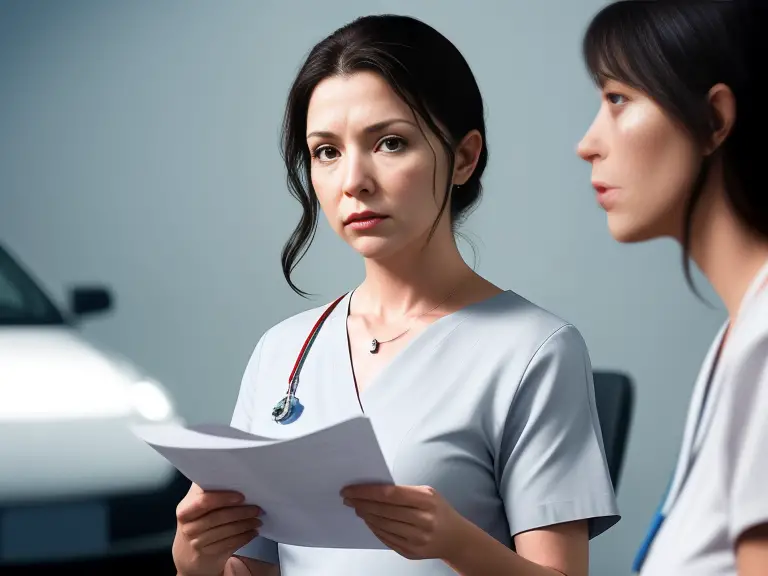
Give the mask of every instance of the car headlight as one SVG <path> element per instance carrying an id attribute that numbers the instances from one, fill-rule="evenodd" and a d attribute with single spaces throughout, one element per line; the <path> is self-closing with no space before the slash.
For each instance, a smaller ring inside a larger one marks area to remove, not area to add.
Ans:
<path id="1" fill-rule="evenodd" d="M 129 392 L 131 402 L 134 408 L 143 418 L 153 421 L 161 421 L 170 417 L 173 411 L 173 407 L 169 398 L 159 385 L 149 380 L 142 380 L 131 386 Z"/>

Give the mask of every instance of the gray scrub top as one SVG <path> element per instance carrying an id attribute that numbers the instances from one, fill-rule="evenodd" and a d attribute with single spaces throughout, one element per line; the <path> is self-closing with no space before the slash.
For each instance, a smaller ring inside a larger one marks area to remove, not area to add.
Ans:
<path id="1" fill-rule="evenodd" d="M 345 296 L 323 325 L 304 364 L 297 394 L 305 408 L 300 418 L 289 425 L 274 423 L 271 408 L 282 398 L 299 350 L 322 311 L 322 307 L 301 313 L 273 326 L 260 339 L 245 370 L 231 425 L 248 432 L 275 437 L 295 436 L 361 413 L 361 406 L 370 419 L 397 485 L 431 485 L 459 512 L 505 545 L 512 546 L 512 534 L 563 522 L 588 518 L 593 538 L 620 520 L 606 461 L 595 403 L 590 358 L 584 341 L 576 328 L 509 290 L 438 319 L 416 335 L 362 392 L 358 402 L 349 353 L 346 320 L 351 295 Z M 258 536 L 236 554 L 279 564 L 282 576 L 350 575 L 383 576 L 431 576 L 454 573 L 442 560 L 407 560 L 393 551 L 310 548 L 279 544 Z"/>
<path id="2" fill-rule="evenodd" d="M 666 517 L 651 547 L 641 571 L 642 576 L 737 576 L 735 542 L 746 529 L 768 522 L 768 286 L 762 286 L 768 279 L 768 262 L 745 294 L 736 322 L 718 358 L 726 325 L 722 327 L 705 358 L 691 400 L 680 456 L 663 509 Z"/>

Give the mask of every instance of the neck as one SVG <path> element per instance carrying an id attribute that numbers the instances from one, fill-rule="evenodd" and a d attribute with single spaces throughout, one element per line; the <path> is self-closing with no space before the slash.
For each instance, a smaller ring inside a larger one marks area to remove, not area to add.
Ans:
<path id="1" fill-rule="evenodd" d="M 733 211 L 724 193 L 705 193 L 696 211 L 691 246 L 691 258 L 707 278 L 725 306 L 731 323 L 735 321 L 745 295 L 756 275 L 768 259 L 768 242 L 752 233 L 737 217 Z"/>
<path id="2" fill-rule="evenodd" d="M 365 265 L 366 275 L 365 280 L 356 291 L 356 297 L 360 306 L 366 313 L 375 316 L 400 318 L 421 310 L 426 306 L 436 304 L 447 297 L 474 273 L 463 259 L 450 232 L 439 229 L 427 245 L 419 243 L 419 247 L 409 249 L 387 259 L 366 259 Z"/>

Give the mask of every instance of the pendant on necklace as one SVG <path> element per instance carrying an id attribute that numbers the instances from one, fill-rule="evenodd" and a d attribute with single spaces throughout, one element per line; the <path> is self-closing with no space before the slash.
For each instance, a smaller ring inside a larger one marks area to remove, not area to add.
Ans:
<path id="1" fill-rule="evenodd" d="M 375 354 L 378 352 L 379 348 L 379 344 L 378 340 L 374 338 L 371 342 L 370 346 L 369 351 L 371 354 Z"/>

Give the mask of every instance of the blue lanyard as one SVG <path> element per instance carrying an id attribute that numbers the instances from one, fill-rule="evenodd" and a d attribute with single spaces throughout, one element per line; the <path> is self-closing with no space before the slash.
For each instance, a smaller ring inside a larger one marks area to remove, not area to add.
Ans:
<path id="1" fill-rule="evenodd" d="M 655 513 L 646 535 L 634 559 L 631 570 L 635 573 L 639 573 L 646 559 L 651 546 L 657 535 L 665 519 L 664 510 L 664 505 L 668 497 L 672 482 L 671 478 L 661 501 Z"/>

